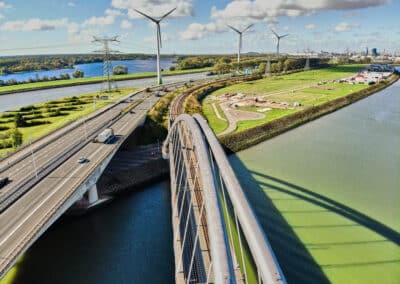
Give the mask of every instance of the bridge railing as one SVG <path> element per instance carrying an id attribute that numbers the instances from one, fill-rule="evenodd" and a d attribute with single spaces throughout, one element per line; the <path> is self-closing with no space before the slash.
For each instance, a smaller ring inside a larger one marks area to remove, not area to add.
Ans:
<path id="1" fill-rule="evenodd" d="M 171 169 L 171 183 L 174 235 L 174 243 L 176 271 L 176 283 L 286 283 L 283 274 L 268 242 L 249 204 L 222 148 L 217 139 L 205 120 L 199 115 L 191 116 L 184 114 L 176 117 L 170 128 L 169 134 L 164 144 L 163 153 L 169 157 Z"/>

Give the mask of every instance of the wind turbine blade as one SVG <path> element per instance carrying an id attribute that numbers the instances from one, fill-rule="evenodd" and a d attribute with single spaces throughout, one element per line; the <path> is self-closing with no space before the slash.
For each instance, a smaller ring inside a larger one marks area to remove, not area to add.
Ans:
<path id="1" fill-rule="evenodd" d="M 279 37 L 279 36 L 272 28 L 271 31 L 278 39 Z"/>
<path id="2" fill-rule="evenodd" d="M 242 33 L 243 33 L 252 27 L 254 24 L 251 24 L 248 26 L 243 30 L 242 29 Z"/>
<path id="3" fill-rule="evenodd" d="M 290 34 L 287 34 L 280 36 L 280 38 L 283 38 L 289 35 Z"/>
<path id="4" fill-rule="evenodd" d="M 241 34 L 241 32 L 237 29 L 229 25 L 227 25 L 229 28 L 238 33 Z"/>
<path id="5" fill-rule="evenodd" d="M 160 48 L 162 48 L 162 44 L 161 31 L 160 25 L 161 24 L 157 23 L 157 40 L 160 46 Z"/>
<path id="6" fill-rule="evenodd" d="M 136 12 L 140 14 L 154 22 L 157 23 L 159 22 L 159 20 L 155 20 L 157 19 L 150 17 L 152 16 L 149 16 L 142 12 L 136 9 L 134 9 Z"/>
<path id="7" fill-rule="evenodd" d="M 173 9 L 161 17 L 159 21 L 163 20 L 163 19 L 169 15 L 177 9 L 175 8 Z"/>

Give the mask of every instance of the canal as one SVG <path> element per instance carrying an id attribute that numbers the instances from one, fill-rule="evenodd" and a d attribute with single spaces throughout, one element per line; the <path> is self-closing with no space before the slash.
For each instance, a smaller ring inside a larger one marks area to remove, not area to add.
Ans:
<path id="1" fill-rule="evenodd" d="M 232 164 L 239 179 L 270 240 L 289 283 L 400 283 L 400 174 L 400 82 L 396 84 L 374 95 L 338 111 L 251 148 L 231 157 Z"/>
<path id="2" fill-rule="evenodd" d="M 233 166 L 260 221 L 268 236 L 289 283 L 396 283 L 400 277 L 400 190 L 400 150 L 400 82 L 380 92 L 380 93 L 230 157 Z M 8 283 L 97 283 L 173 283 L 174 265 L 173 261 L 170 199 L 168 183 L 164 182 L 125 196 L 108 205 L 81 218 L 65 219 L 56 224 L 37 241 L 13 270 L 14 280 Z"/>

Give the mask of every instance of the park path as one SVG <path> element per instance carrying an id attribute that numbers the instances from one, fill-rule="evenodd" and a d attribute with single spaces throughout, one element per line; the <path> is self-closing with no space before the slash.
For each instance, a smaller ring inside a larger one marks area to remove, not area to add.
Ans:
<path id="1" fill-rule="evenodd" d="M 218 110 L 217 105 L 216 107 L 215 103 L 212 103 L 212 106 L 215 113 L 218 119 L 225 121 L 227 121 L 224 117 L 223 118 Z"/>
<path id="2" fill-rule="evenodd" d="M 220 136 L 225 135 L 234 131 L 237 129 L 237 123 L 240 121 L 257 120 L 261 119 L 265 117 L 265 114 L 263 114 L 247 111 L 232 109 L 230 106 L 231 102 L 225 102 L 220 105 L 222 110 L 224 113 L 229 123 L 228 128 L 226 129 L 222 132 L 217 135 Z"/>

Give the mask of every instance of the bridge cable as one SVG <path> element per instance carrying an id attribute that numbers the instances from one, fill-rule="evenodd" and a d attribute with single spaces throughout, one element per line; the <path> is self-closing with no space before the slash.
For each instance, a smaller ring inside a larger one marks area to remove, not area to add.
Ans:
<path id="1" fill-rule="evenodd" d="M 246 265 L 245 263 L 243 249 L 241 237 L 240 229 L 236 212 L 234 212 L 235 216 L 236 227 L 237 229 L 239 241 L 241 256 L 243 268 L 245 279 L 245 283 L 248 283 L 247 273 L 246 269 Z"/>
<path id="2" fill-rule="evenodd" d="M 199 233 L 201 225 L 201 219 L 205 205 L 205 199 L 203 199 L 200 212 L 198 219 L 199 219 L 198 222 L 197 226 L 196 231 L 195 241 L 192 250 L 191 261 L 190 263 L 188 276 L 187 283 L 188 284 L 191 282 L 191 274 L 193 266 L 195 253 L 199 237 Z"/>

